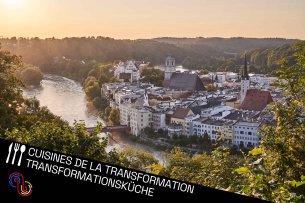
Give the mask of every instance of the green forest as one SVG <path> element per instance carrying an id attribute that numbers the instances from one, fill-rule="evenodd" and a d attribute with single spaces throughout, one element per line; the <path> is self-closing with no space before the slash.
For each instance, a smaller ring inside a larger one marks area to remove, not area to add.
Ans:
<path id="1" fill-rule="evenodd" d="M 17 69 L 22 68 L 23 64 L 21 58 L 6 51 L 0 51 L 0 82 L 1 86 L 0 97 L 0 132 L 1 138 L 20 142 L 35 146 L 96 160 L 115 164 L 160 175 L 237 193 L 277 202 L 305 202 L 305 139 L 304 135 L 305 123 L 304 115 L 305 109 L 305 44 L 299 44 L 292 47 L 294 53 L 295 63 L 290 64 L 289 60 L 278 59 L 282 61 L 281 66 L 277 73 L 284 82 L 280 86 L 285 93 L 285 103 L 275 102 L 270 110 L 275 114 L 276 125 L 264 125 L 260 131 L 262 138 L 262 144 L 260 148 L 256 148 L 247 153 L 241 155 L 231 154 L 230 150 L 223 146 L 214 147 L 213 151 L 193 156 L 177 148 L 166 154 L 166 164 L 161 164 L 151 154 L 129 148 L 122 151 L 111 151 L 107 153 L 105 149 L 108 143 L 108 138 L 99 139 L 98 134 L 101 129 L 101 124 L 93 134 L 88 134 L 86 127 L 83 123 L 76 123 L 72 126 L 51 113 L 46 107 L 40 107 L 38 100 L 23 98 L 21 90 L 23 83 L 17 78 L 15 73 Z M 87 71 L 88 77 L 97 75 L 86 80 L 86 90 L 93 99 L 99 96 L 95 90 L 101 80 L 103 71 L 108 72 L 109 65 L 103 65 L 94 69 L 78 71 L 78 73 Z M 32 63 L 43 68 L 43 60 L 38 57 L 42 55 L 50 56 L 51 51 L 47 51 L 34 57 Z M 100 39 L 111 42 L 118 43 L 111 39 Z M 39 46 L 35 42 L 31 46 L 37 46 L 37 52 Z M 48 42 L 37 40 L 38 44 Z M 74 56 L 63 54 L 68 58 L 72 58 Z M 88 62 L 80 64 L 79 68 Z M 112 115 L 114 122 L 116 116 Z M 115 56 L 110 60 L 116 60 Z M 96 75 L 94 71 L 101 73 Z M 89 59 L 89 53 L 82 53 L 84 55 L 88 54 Z M 96 40 L 91 38 L 85 40 Z M 109 115 L 113 114 L 109 110 Z M 158 42 L 149 42 L 153 44 Z M 80 48 L 77 53 L 81 52 Z"/>
<path id="2" fill-rule="evenodd" d="M 79 80 L 83 79 L 91 68 L 98 63 L 108 64 L 112 64 L 120 60 L 134 59 L 141 61 L 147 61 L 154 65 L 163 65 L 166 56 L 171 55 L 175 57 L 177 63 L 189 69 L 206 69 L 212 71 L 230 71 L 239 72 L 241 65 L 243 65 L 243 59 L 245 52 L 248 56 L 250 65 L 250 72 L 261 73 L 271 73 L 280 67 L 280 60 L 284 57 L 291 57 L 290 63 L 294 63 L 293 56 L 294 51 L 291 45 L 297 41 L 291 39 L 271 38 L 260 39 L 250 38 L 164 38 L 136 40 L 120 40 L 104 37 L 91 37 L 69 38 L 58 39 L 54 38 L 43 39 L 35 38 L 19 38 L 13 37 L 0 39 L 3 49 L 22 57 L 24 62 L 37 66 L 45 73 L 55 73 Z"/>

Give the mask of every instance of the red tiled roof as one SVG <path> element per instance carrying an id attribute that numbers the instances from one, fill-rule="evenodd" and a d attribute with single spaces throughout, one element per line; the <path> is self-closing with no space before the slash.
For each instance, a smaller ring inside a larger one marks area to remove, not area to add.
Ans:
<path id="1" fill-rule="evenodd" d="M 269 91 L 265 91 L 256 89 L 249 89 L 246 94 L 245 98 L 241 105 L 240 109 L 247 110 L 262 111 L 269 103 L 273 102 L 272 96 L 271 95 Z"/>
<path id="2" fill-rule="evenodd" d="M 186 108 L 177 108 L 172 116 L 172 118 L 184 119 L 188 114 L 191 110 L 192 109 Z"/>

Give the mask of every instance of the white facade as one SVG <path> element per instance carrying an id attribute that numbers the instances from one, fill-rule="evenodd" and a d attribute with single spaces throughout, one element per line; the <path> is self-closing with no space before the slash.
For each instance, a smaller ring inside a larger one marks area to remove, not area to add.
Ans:
<path id="1" fill-rule="evenodd" d="M 202 118 L 204 119 L 199 119 L 193 122 L 193 134 L 197 136 L 204 136 L 205 133 L 207 133 L 211 139 L 212 140 L 216 140 L 221 137 L 222 126 L 223 126 L 222 122 L 218 122 L 209 118 Z"/>
<path id="2" fill-rule="evenodd" d="M 143 107 L 136 107 L 130 104 L 122 104 L 119 106 L 120 114 L 120 124 L 130 126 L 132 135 L 139 136 L 143 130 L 147 127 L 151 127 L 152 119 L 152 114 L 150 111 Z"/>
<path id="3" fill-rule="evenodd" d="M 131 133 L 136 136 L 137 136 L 141 135 L 141 131 L 142 133 L 146 127 L 151 127 L 152 119 L 152 113 L 146 109 L 142 107 L 136 107 L 131 109 L 130 110 L 130 123 Z"/>
<path id="4" fill-rule="evenodd" d="M 120 117 L 120 123 L 121 125 L 125 125 L 130 126 L 130 116 L 132 105 L 130 104 L 121 104 L 119 105 Z"/>
<path id="5" fill-rule="evenodd" d="M 245 98 L 247 91 L 250 87 L 250 80 L 246 79 L 242 79 L 241 82 L 241 87 L 240 98 L 241 104 Z"/>
<path id="6" fill-rule="evenodd" d="M 173 73 L 177 72 L 176 71 L 175 59 L 173 57 L 169 56 L 166 58 L 165 65 L 165 70 L 163 71 L 165 71 L 164 75 L 165 73 L 164 78 L 166 80 L 170 80 Z"/>
<path id="7" fill-rule="evenodd" d="M 124 104 L 124 101 L 128 101 L 132 98 L 134 98 L 139 97 L 139 96 L 131 92 L 118 92 L 114 94 L 114 100 L 116 104 L 120 105 L 122 102 L 122 100 Z"/>
<path id="8" fill-rule="evenodd" d="M 229 81 L 237 80 L 238 78 L 238 74 L 233 72 L 227 72 L 226 75 L 226 80 Z"/>
<path id="9" fill-rule="evenodd" d="M 251 74 L 250 77 L 250 81 L 253 82 L 257 83 L 262 86 L 266 85 L 267 86 L 268 86 L 277 80 L 279 79 L 276 77 L 266 77 L 265 75 L 261 74 Z"/>
<path id="10" fill-rule="evenodd" d="M 226 80 L 226 74 L 222 72 L 218 72 L 216 73 L 217 77 L 217 81 L 216 82 L 220 83 L 224 83 Z"/>
<path id="11" fill-rule="evenodd" d="M 233 126 L 235 122 L 230 120 L 223 120 L 208 118 L 202 118 L 194 121 L 193 122 L 193 135 L 200 136 L 204 136 L 205 132 L 209 136 L 211 140 L 215 140 L 215 141 L 219 138 L 224 138 L 229 143 L 233 143 Z"/>
<path id="12" fill-rule="evenodd" d="M 163 113 L 153 113 L 152 116 L 152 126 L 153 130 L 157 131 L 158 130 L 160 129 L 165 130 L 166 128 L 166 115 Z"/>
<path id="13" fill-rule="evenodd" d="M 259 129 L 260 123 L 258 122 L 251 122 L 241 121 L 243 122 L 239 122 L 235 123 L 234 128 L 234 132 L 233 142 L 234 144 L 239 146 L 241 144 L 247 147 L 249 143 L 250 144 L 255 147 L 259 147 L 261 138 L 257 133 L 258 127 Z"/>
<path id="14" fill-rule="evenodd" d="M 136 64 L 134 60 L 130 60 L 126 62 L 120 62 L 115 68 L 115 70 L 114 75 L 119 79 L 121 73 L 127 73 L 131 74 L 131 79 L 130 77 L 131 82 L 136 81 L 138 81 L 140 78 L 140 71 Z"/>
<path id="15" fill-rule="evenodd" d="M 183 132 L 186 136 L 190 136 L 194 135 L 193 124 L 193 123 L 195 120 L 200 118 L 200 115 L 192 115 L 187 117 L 186 116 L 183 128 Z"/>

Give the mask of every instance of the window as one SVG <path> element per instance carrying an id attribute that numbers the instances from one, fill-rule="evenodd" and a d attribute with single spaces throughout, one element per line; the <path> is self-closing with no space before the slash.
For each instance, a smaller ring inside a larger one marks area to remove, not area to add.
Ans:
<path id="1" fill-rule="evenodd" d="M 252 135 L 252 132 L 248 132 L 248 135 Z"/>
<path id="2" fill-rule="evenodd" d="M 244 134 L 244 131 L 240 131 L 240 134 Z"/>

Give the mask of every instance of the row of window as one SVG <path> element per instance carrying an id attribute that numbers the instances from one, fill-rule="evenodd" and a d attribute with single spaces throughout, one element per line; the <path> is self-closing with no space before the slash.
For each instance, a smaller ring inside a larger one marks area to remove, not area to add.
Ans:
<path id="1" fill-rule="evenodd" d="M 233 137 L 236 139 L 246 140 L 250 140 L 257 141 L 260 139 L 256 138 L 248 137 L 238 136 Z"/>
<path id="2" fill-rule="evenodd" d="M 243 127 L 237 126 L 239 127 L 236 126 L 233 128 L 238 129 L 236 128 L 241 129 L 255 130 L 254 129 L 253 127 L 249 128 L 251 127 Z"/>
<path id="3" fill-rule="evenodd" d="M 248 135 L 253 135 L 253 132 L 237 131 L 235 131 L 235 134 Z"/>
<path id="4" fill-rule="evenodd" d="M 218 126 L 202 125 L 195 125 L 192 127 L 197 128 L 203 128 L 216 129 L 220 129 L 220 127 Z"/>

